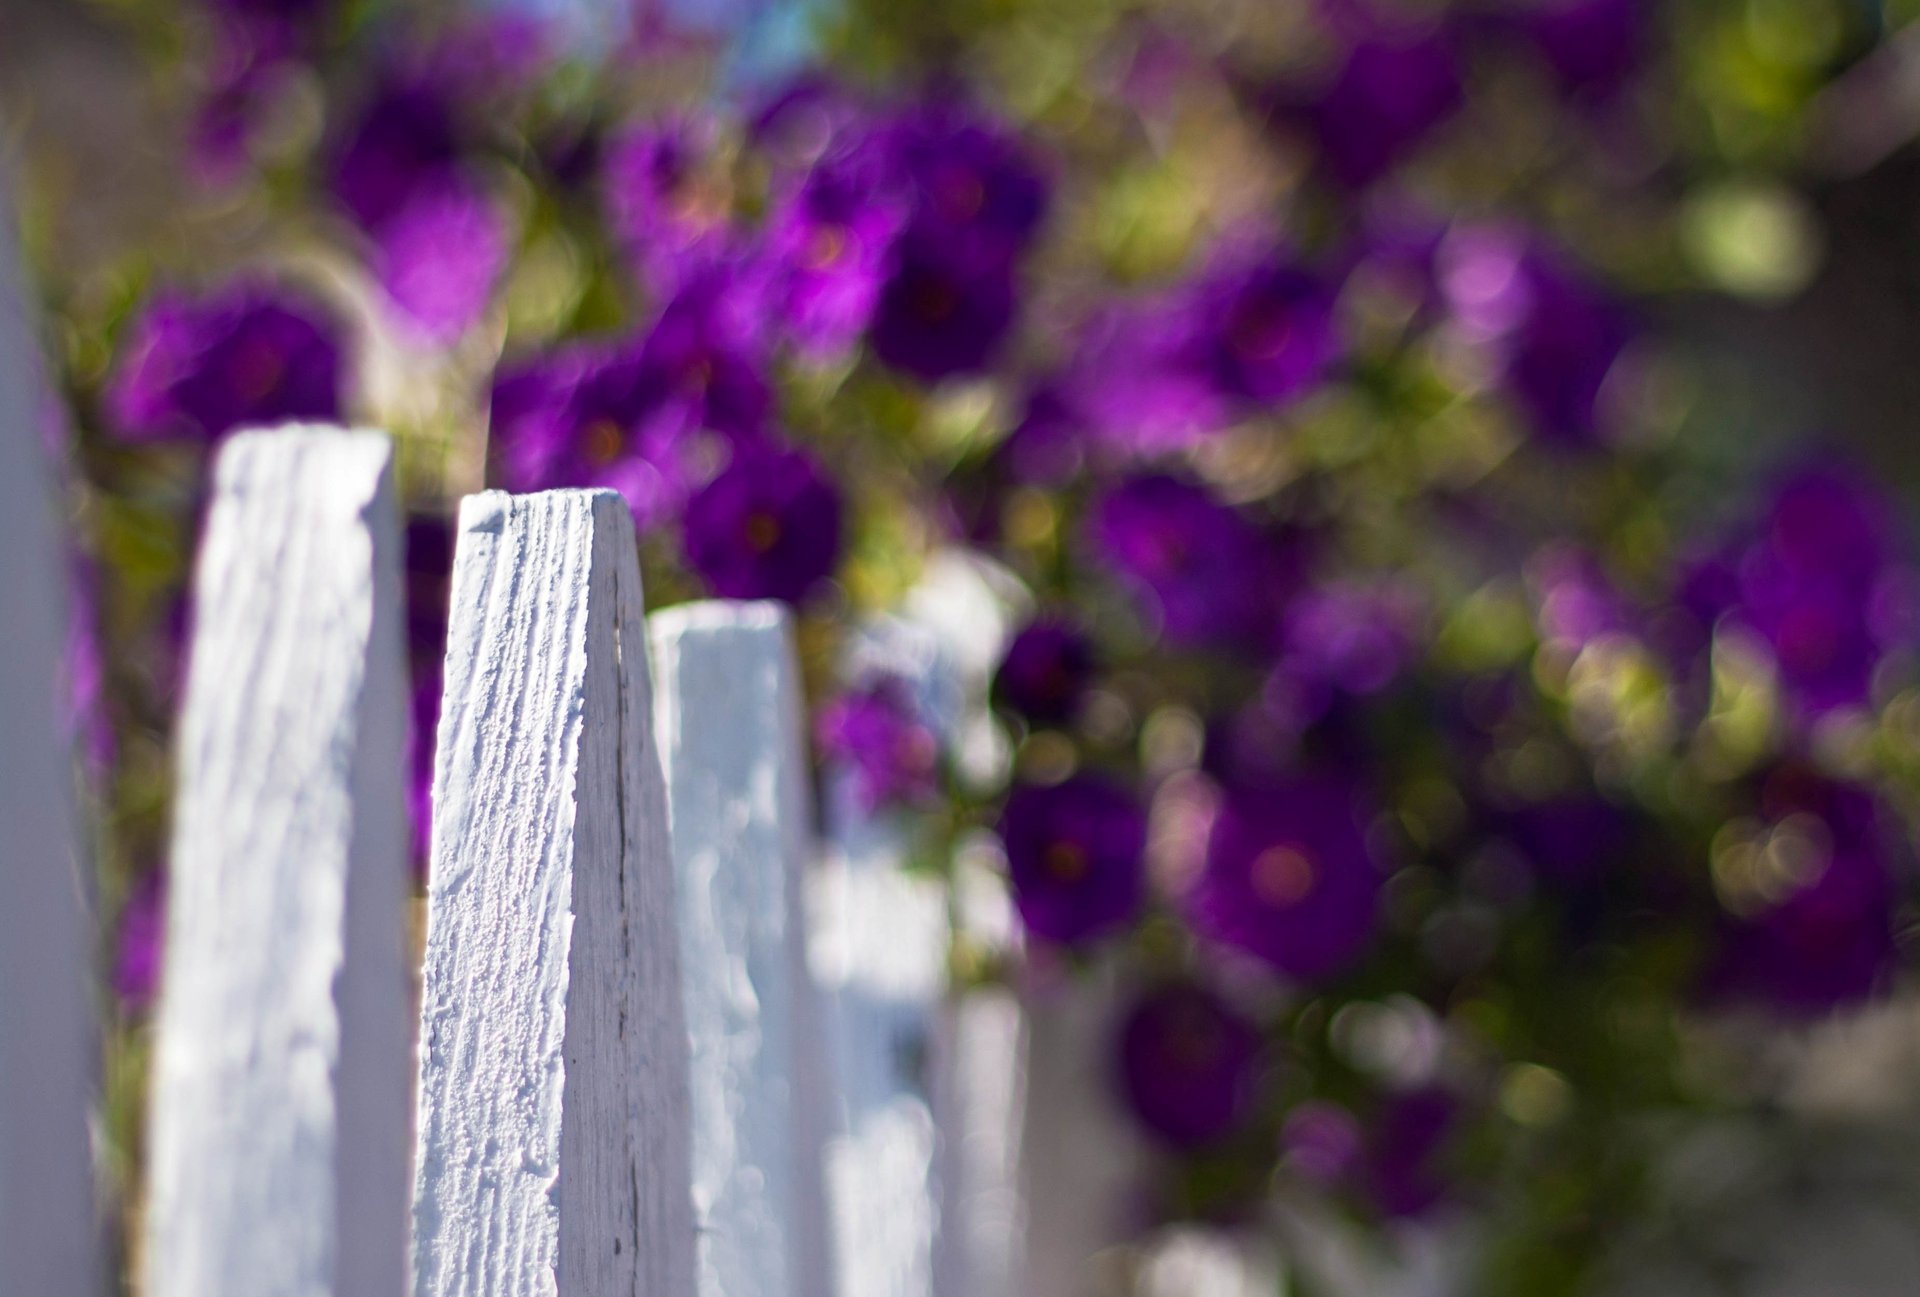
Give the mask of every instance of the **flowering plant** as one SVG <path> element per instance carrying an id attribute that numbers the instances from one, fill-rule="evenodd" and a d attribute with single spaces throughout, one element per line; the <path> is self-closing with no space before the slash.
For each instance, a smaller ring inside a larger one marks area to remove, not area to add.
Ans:
<path id="1" fill-rule="evenodd" d="M 1102 1070 L 1150 1149 L 1141 1218 L 1252 1227 L 1303 1198 L 1374 1224 L 1468 1211 L 1491 1223 L 1487 1292 L 1570 1290 L 1605 1266 L 1617 1223 L 1643 1211 L 1670 1123 L 1752 1097 L 1700 1041 L 1717 1023 L 1803 1021 L 1891 993 L 1911 915 L 1920 584 L 1891 502 L 1856 469 L 1803 448 L 1753 449 L 1670 317 L 1688 293 L 1788 294 L 1809 274 L 1813 227 L 1789 183 L 1823 86 L 1874 48 L 1858 5 L 1580 0 L 1246 4 L 846 5 L 817 37 L 818 72 L 749 76 L 718 97 L 697 92 L 728 69 L 725 41 L 652 20 L 594 58 L 560 26 L 495 15 L 430 24 L 331 0 L 210 0 L 187 21 L 183 151 L 196 188 L 130 252 L 88 263 L 61 247 L 51 198 L 37 212 L 93 602 L 76 637 L 76 706 L 108 815 L 110 895 L 125 900 L 116 984 L 135 1015 L 151 981 L 166 729 L 179 668 L 184 580 L 207 449 L 238 426 L 289 419 L 369 419 L 402 437 L 417 684 L 416 781 L 429 777 L 452 497 L 478 487 L 609 486 L 632 506 L 653 603 L 705 593 L 794 604 L 818 711 L 818 750 L 872 813 L 903 817 L 935 875 L 961 857 L 990 859 L 1022 923 L 1011 946 L 955 941 L 957 978 L 1030 987 L 1096 968 L 1121 987 Z M 1019 625 L 971 703 L 999 740 L 968 762 L 904 680 L 836 669 L 847 627 L 898 600 L 930 553 L 957 547 L 982 555 L 1023 590 Z M 127 20 L 174 32 L 178 14 L 129 6 Z"/>

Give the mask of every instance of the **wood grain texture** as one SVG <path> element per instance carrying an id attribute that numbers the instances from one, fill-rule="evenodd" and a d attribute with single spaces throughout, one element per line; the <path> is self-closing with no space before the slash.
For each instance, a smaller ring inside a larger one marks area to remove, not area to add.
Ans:
<path id="1" fill-rule="evenodd" d="M 467 498 L 461 510 L 437 759 L 428 931 L 421 1015 L 420 1106 L 414 1202 L 414 1292 L 421 1297 L 692 1297 L 694 1240 L 689 1175 L 687 1036 L 681 998 L 665 794 L 651 734 L 652 707 L 633 524 L 620 496 L 606 491 L 558 491 L 525 497 L 493 492 Z"/>
<path id="2" fill-rule="evenodd" d="M 397 528 L 388 439 L 377 434 L 292 427 L 237 435 L 219 454 L 210 518 L 195 578 L 196 621 L 181 732 L 166 949 L 151 1100 L 150 1204 L 146 1219 L 147 1292 L 153 1297 L 395 1297 L 404 1290 L 408 1010 L 403 946 L 407 879 L 403 792 L 404 679 Z"/>
<path id="3" fill-rule="evenodd" d="M 826 1126 L 823 1043 L 806 969 L 800 890 L 811 851 L 801 699 L 787 611 L 781 604 L 714 602 L 671 608 L 652 617 L 660 743 L 669 790 L 693 1074 L 694 1196 L 700 1224 L 699 1285 L 702 1297 L 827 1297 L 831 1284 L 820 1154 Z"/>
<path id="4" fill-rule="evenodd" d="M 0 1274 L 8 1291 L 66 1297 L 95 1293 L 94 1212 L 86 1118 L 95 1090 L 86 908 L 70 805 L 71 769 L 56 710 L 62 638 L 61 575 L 66 569 L 53 517 L 53 475 L 43 453 L 37 337 L 12 233 L 5 177 L 0 174 L 0 821 L 6 840 L 0 855 Z"/>

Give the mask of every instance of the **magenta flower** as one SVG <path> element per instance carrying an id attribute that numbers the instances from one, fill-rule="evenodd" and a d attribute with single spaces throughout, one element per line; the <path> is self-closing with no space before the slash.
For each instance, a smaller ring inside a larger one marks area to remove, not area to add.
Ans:
<path id="1" fill-rule="evenodd" d="M 1164 475 L 1129 479 L 1102 496 L 1092 515 L 1090 535 L 1099 560 L 1118 576 L 1169 642 L 1184 647 L 1256 644 L 1270 634 L 1275 607 L 1274 592 L 1281 565 L 1271 543 L 1251 523 L 1198 487 Z"/>
<path id="2" fill-rule="evenodd" d="M 818 743 L 829 761 L 850 772 L 856 797 L 868 814 L 886 806 L 924 804 L 936 795 L 940 749 L 937 735 L 919 716 L 905 685 L 897 678 L 883 677 L 840 696 L 823 709 L 817 723 Z"/>
<path id="3" fill-rule="evenodd" d="M 687 501 L 683 520 L 683 543 L 688 562 L 718 596 L 736 599 L 774 598 L 796 604 L 833 573 L 840 555 L 842 516 L 841 496 L 812 460 L 800 451 L 765 450 L 741 452 L 720 474 Z"/>
<path id="4" fill-rule="evenodd" d="M 174 292 L 158 293 L 129 327 L 104 399 L 115 432 L 126 441 L 213 441 L 238 428 L 297 420 L 338 421 L 344 404 L 342 346 L 336 321 L 304 296 L 265 281 L 246 280 L 197 298 Z"/>
<path id="5" fill-rule="evenodd" d="M 1089 688 L 1095 662 L 1093 644 L 1076 625 L 1058 618 L 1042 617 L 1030 623 L 1011 641 L 994 678 L 992 693 L 1002 705 L 1040 724 L 1060 724 L 1071 720 Z"/>
<path id="6" fill-rule="evenodd" d="M 1065 945 L 1078 945 L 1126 926 L 1140 910 L 1144 893 L 1145 815 L 1136 800 L 1120 786 L 1099 775 L 1081 773 L 1056 786 L 1017 786 L 1005 802 L 998 826 L 1007 857 L 1015 904 L 1028 932 L 1041 939 Z"/>
<path id="7" fill-rule="evenodd" d="M 1251 954 L 1281 974 L 1300 981 L 1319 982 L 1351 969 L 1369 949 L 1376 935 L 1382 874 L 1366 846 L 1368 814 L 1358 789 L 1331 777 L 1301 776 L 1281 785 L 1230 790 L 1210 834 L 1204 870 L 1188 899 L 1188 912 L 1196 929 L 1209 939 Z"/>
<path id="8" fill-rule="evenodd" d="M 1257 1112 L 1263 1080 L 1263 1043 L 1257 1026 L 1215 993 L 1196 983 L 1180 982 L 1154 987 L 1134 999 L 1121 1022 L 1117 1046 L 1120 1091 L 1135 1119 L 1149 1134 L 1178 1149 L 1192 1149 L 1217 1144 L 1243 1130 Z"/>

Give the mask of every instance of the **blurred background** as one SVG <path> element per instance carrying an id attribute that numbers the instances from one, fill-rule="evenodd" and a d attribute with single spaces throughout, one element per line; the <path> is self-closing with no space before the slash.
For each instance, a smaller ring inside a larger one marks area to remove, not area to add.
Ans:
<path id="1" fill-rule="evenodd" d="M 39 430 L 64 482 L 76 594 L 68 698 L 97 857 L 112 1179 L 123 1217 L 137 1215 L 147 1021 L 161 959 L 172 721 L 192 614 L 186 593 L 210 451 L 235 428 L 296 418 L 372 424 L 400 438 L 408 521 L 416 811 L 430 778 L 453 504 L 480 487 L 613 486 L 633 507 L 651 606 L 704 596 L 785 599 L 799 612 L 826 824 L 883 824 L 899 867 L 950 887 L 954 994 L 1017 999 L 1035 1027 L 1029 1139 L 1063 1117 L 1027 1245 L 1057 1229 L 1071 1258 L 1048 1293 L 1908 1295 L 1920 1270 L 1920 1014 L 1913 998 L 1920 763 L 1920 582 L 1911 517 L 1920 482 L 1920 5 L 1906 0 L 626 0 L 0 0 L 0 152 L 43 311 L 49 385 Z M 933 643 L 931 676 L 874 649 L 876 628 L 910 623 Z"/>

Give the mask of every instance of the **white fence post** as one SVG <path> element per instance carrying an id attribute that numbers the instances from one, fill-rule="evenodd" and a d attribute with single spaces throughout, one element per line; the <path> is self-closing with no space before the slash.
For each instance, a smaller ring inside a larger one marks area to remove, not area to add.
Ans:
<path id="1" fill-rule="evenodd" d="M 606 491 L 558 491 L 525 497 L 491 492 L 467 498 L 461 509 L 437 760 L 428 928 L 421 1020 L 420 1106 L 414 1206 L 414 1292 L 420 1297 L 692 1297 L 694 1230 L 689 1190 L 687 1040 L 681 1003 L 665 796 L 650 732 L 649 682 L 633 522 L 620 496 Z"/>
<path id="2" fill-rule="evenodd" d="M 656 711 L 671 808 L 689 1032 L 693 1051 L 694 1195 L 701 1228 L 701 1297 L 827 1297 L 831 1281 L 827 1223 L 819 1160 L 827 1119 L 823 1045 L 806 968 L 800 897 L 803 871 L 812 851 L 799 687 L 787 611 L 779 604 L 702 603 L 667 609 L 650 619 L 659 686 Z"/>
<path id="3" fill-rule="evenodd" d="M 181 731 L 167 936 L 152 1092 L 150 1197 L 146 1223 L 147 1292 L 153 1297 L 397 1297 L 404 1289 L 408 1018 L 403 951 L 407 876 L 401 758 L 406 707 L 391 442 L 378 434 L 289 427 L 238 435 L 219 455 L 209 524 L 196 573 L 196 623 Z"/>
<path id="4" fill-rule="evenodd" d="M 15 249 L 6 186 L 0 177 L 0 820 L 6 843 L 0 854 L 0 1272 L 9 1291 L 67 1297 L 95 1293 L 95 1219 L 86 1113 L 94 1095 L 92 1005 L 89 998 L 86 910 L 70 807 L 72 768 L 56 719 L 62 633 L 60 575 L 67 569 L 55 532 L 52 479 L 42 455 L 36 334 Z"/>

